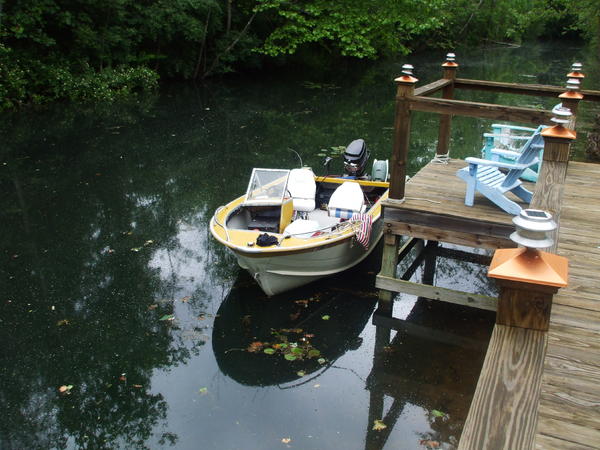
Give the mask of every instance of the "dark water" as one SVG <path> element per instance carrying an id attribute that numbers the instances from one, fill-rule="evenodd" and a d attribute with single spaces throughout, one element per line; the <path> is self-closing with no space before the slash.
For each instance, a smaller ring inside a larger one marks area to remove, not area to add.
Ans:
<path id="1" fill-rule="evenodd" d="M 363 136 L 377 159 L 389 158 L 393 117 L 394 78 L 403 62 L 412 62 L 422 83 L 437 79 L 443 54 L 432 53 L 369 67 L 328 69 L 328 73 L 231 80 L 202 87 L 175 86 L 161 95 L 114 105 L 73 106 L 56 105 L 44 111 L 2 116 L 0 159 L 0 337 L 2 343 L 0 373 L 0 449 L 68 448 L 297 449 L 424 448 L 420 440 L 432 440 L 449 449 L 458 442 L 493 323 L 493 315 L 402 297 L 395 313 L 416 327 L 392 333 L 386 346 L 386 331 L 371 324 L 377 292 L 373 287 L 379 254 L 348 273 L 275 298 L 266 298 L 230 255 L 210 237 L 207 224 L 215 208 L 244 191 L 252 167 L 296 167 L 295 149 L 318 172 L 321 151 Z M 459 53 L 462 77 L 561 84 L 571 63 L 579 58 L 587 69 L 586 87 L 599 89 L 598 64 L 592 52 L 569 46 L 538 45 L 519 48 L 500 47 Z M 436 276 L 438 284 L 481 292 L 494 291 L 479 266 L 440 259 Z M 415 114 L 409 172 L 415 173 L 436 152 L 437 116 Z M 476 155 L 490 121 L 454 119 L 451 156 Z M 278 343 L 308 340 L 324 360 L 287 361 L 280 356 L 246 351 L 253 342 Z M 552 106 L 552 100 L 466 92 L 458 97 L 513 104 Z M 585 131 L 598 109 L 583 106 L 580 123 Z M 384 419 L 386 430 L 372 431 L 374 419 Z M 584 158 L 581 144 L 574 156 Z"/>

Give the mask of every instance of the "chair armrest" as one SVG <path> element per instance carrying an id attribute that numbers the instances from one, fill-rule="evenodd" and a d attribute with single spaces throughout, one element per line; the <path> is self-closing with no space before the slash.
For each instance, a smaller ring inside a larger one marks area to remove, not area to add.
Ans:
<path id="1" fill-rule="evenodd" d="M 469 157 L 464 160 L 470 165 L 477 166 L 488 166 L 509 169 L 524 169 L 538 163 L 539 160 L 536 156 L 531 162 L 527 164 L 509 163 L 498 161 L 492 161 L 474 157 Z"/>

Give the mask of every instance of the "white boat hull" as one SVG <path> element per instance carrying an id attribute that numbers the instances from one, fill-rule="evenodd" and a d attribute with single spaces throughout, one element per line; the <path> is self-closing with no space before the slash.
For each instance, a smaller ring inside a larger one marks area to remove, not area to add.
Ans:
<path id="1" fill-rule="evenodd" d="M 275 295 L 301 286 L 324 277 L 339 273 L 352 267 L 364 260 L 376 246 L 382 235 L 383 221 L 377 219 L 373 225 L 368 250 L 356 242 L 354 235 L 331 244 L 324 244 L 318 247 L 302 250 L 293 250 L 283 253 L 252 253 L 240 251 L 236 249 L 229 249 L 236 255 L 239 265 L 250 273 L 268 296 Z"/>

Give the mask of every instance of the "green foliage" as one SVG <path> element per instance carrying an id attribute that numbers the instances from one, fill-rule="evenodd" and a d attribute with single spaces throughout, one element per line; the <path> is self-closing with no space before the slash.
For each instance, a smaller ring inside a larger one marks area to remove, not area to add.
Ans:
<path id="1" fill-rule="evenodd" d="M 307 1 L 269 0 L 258 0 L 257 11 L 270 13 L 277 26 L 267 37 L 260 51 L 269 56 L 292 54 L 303 44 L 318 43 L 330 51 L 346 56 L 362 58 L 372 58 L 391 53 L 409 53 L 412 41 L 416 36 L 427 41 L 444 28 L 444 1 L 436 0 L 426 0 L 419 2 L 419 7 L 415 8 L 413 2 L 408 1 L 344 0 L 333 2 L 326 0 Z"/>
<path id="2" fill-rule="evenodd" d="M 294 54 L 304 63 L 324 53 L 330 61 L 336 57 L 373 58 L 408 53 L 416 49 L 437 47 L 451 48 L 459 44 L 477 45 L 487 41 L 518 42 L 531 37 L 544 36 L 579 35 L 591 40 L 600 36 L 600 2 L 596 0 L 421 0 L 416 4 L 409 0 L 145 0 L 68 0 L 32 0 L 25 2 L 3 2 L 0 13 L 0 109 L 55 100 L 110 100 L 139 90 L 154 89 L 159 76 L 165 78 L 195 79 L 259 66 L 263 59 L 280 58 Z"/>

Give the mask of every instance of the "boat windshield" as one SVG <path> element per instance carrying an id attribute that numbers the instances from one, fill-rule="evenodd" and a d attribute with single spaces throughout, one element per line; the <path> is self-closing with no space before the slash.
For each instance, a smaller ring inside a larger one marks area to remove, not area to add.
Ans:
<path id="1" fill-rule="evenodd" d="M 290 170 L 272 169 L 264 169 L 254 168 L 252 174 L 246 195 L 245 204 L 281 204 L 286 191 L 288 178 Z"/>

